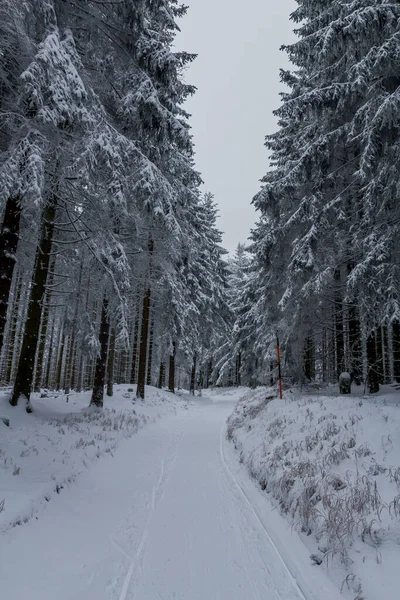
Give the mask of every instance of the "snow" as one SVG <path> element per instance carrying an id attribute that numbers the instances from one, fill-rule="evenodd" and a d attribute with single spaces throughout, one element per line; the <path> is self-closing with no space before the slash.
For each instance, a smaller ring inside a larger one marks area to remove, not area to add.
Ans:
<path id="1" fill-rule="evenodd" d="M 75 476 L 75 480 L 26 523 L 3 532 L 0 548 L 0 577 L 4 596 L 9 600 L 72 600 L 173 600 L 337 600 L 340 596 L 322 572 L 311 565 L 298 537 L 265 499 L 247 474 L 226 438 L 226 420 L 245 389 L 206 391 L 202 397 L 187 402 L 188 396 L 175 400 L 156 422 L 147 425 L 128 438 L 120 431 L 111 452 L 106 452 L 106 443 L 100 442 L 104 454 Z M 26 459 L 33 470 L 35 461 L 51 463 L 50 455 L 61 456 L 67 439 L 74 435 L 74 427 L 67 427 L 67 434 L 58 434 L 48 415 L 50 400 L 43 401 L 43 418 L 38 415 L 40 401 L 36 398 L 33 403 L 36 408 L 32 437 L 37 445 L 41 435 L 50 436 L 51 428 L 55 429 L 51 452 L 21 458 L 21 477 L 26 476 L 30 486 Z M 11 427 L 15 428 L 7 442 L 27 436 L 28 418 L 20 412 L 15 418 L 11 412 Z M 70 410 L 62 399 L 53 399 L 58 418 Z M 87 447 L 74 450 L 69 442 L 69 462 L 75 455 L 75 468 Z M 119 404 L 113 419 L 127 413 L 120 396 L 112 400 Z M 84 439 L 89 440 L 98 424 L 78 423 L 81 432 L 86 425 L 90 431 Z M 164 393 L 146 410 L 158 414 Z M 69 472 L 77 472 L 70 462 Z M 74 398 L 82 406 L 81 398 Z"/>
<path id="2" fill-rule="evenodd" d="M 346 599 L 393 600 L 398 598 L 398 566 L 400 551 L 400 393 L 387 385 L 379 396 L 365 397 L 360 387 L 353 396 L 326 396 L 298 391 L 287 392 L 284 401 L 277 400 L 275 390 L 263 388 L 245 394 L 229 419 L 228 436 L 243 467 L 257 483 L 263 503 L 274 507 L 285 515 L 287 523 L 299 532 L 303 548 L 300 553 L 314 563 L 314 570 L 328 575 Z"/>
<path id="3" fill-rule="evenodd" d="M 16 409 L 8 404 L 9 391 L 0 392 L 0 502 L 4 501 L 4 509 L 0 513 L 0 533 L 29 520 L 55 496 L 68 486 L 96 460 L 103 455 L 113 455 L 121 440 L 131 436 L 147 423 L 176 412 L 187 405 L 187 401 L 153 388 L 146 388 L 146 402 L 135 401 L 136 386 L 126 385 L 115 385 L 113 398 L 105 397 L 105 409 L 101 411 L 88 409 L 91 393 L 71 393 L 67 396 L 61 393 L 48 392 L 48 397 L 41 397 L 37 394 L 32 394 L 33 415 L 27 415 L 23 401 Z M 6 427 L 1 418 L 9 420 L 10 426 Z"/>

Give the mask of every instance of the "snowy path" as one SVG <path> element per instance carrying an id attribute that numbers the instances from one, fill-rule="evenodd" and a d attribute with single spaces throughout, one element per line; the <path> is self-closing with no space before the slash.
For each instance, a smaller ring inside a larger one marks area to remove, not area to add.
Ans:
<path id="1" fill-rule="evenodd" d="M 224 438 L 225 422 L 233 407 L 233 398 L 218 396 L 215 402 L 206 397 L 185 413 L 150 426 L 122 444 L 114 457 L 102 459 L 67 490 L 52 501 L 38 519 L 11 531 L 8 538 L 0 540 L 0 580 L 7 600 L 237 600 L 304 600 L 304 596 L 267 534 L 254 508 L 236 482 L 234 459 Z M 324 599 L 332 596 L 325 590 Z M 307 600 L 314 600 L 313 596 L 306 594 Z"/>

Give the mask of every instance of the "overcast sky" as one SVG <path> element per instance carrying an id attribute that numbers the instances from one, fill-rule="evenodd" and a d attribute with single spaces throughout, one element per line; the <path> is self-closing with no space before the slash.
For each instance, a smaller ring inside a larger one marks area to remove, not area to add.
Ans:
<path id="1" fill-rule="evenodd" d="M 276 121 L 271 111 L 279 106 L 279 93 L 282 89 L 279 80 L 279 68 L 288 66 L 285 53 L 279 51 L 280 45 L 294 41 L 293 29 L 294 25 L 288 18 L 296 5 L 295 0 L 185 0 L 190 7 L 186 17 L 180 21 L 181 32 L 177 39 L 177 48 L 198 54 L 198 58 L 188 70 L 186 80 L 198 88 L 196 96 L 188 102 L 186 108 L 192 115 L 191 121 L 196 149 L 196 164 L 203 177 L 206 190 L 213 193 L 220 209 L 219 228 L 224 231 L 224 245 L 231 252 L 239 242 L 245 242 L 256 219 L 256 214 L 250 203 L 252 198 L 260 187 L 259 180 L 268 169 L 268 154 L 263 144 L 265 135 L 276 131 Z"/>

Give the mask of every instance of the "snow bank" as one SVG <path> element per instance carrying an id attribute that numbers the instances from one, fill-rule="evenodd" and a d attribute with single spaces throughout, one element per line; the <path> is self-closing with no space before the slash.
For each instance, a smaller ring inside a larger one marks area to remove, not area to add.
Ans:
<path id="1" fill-rule="evenodd" d="M 227 439 L 232 440 L 249 472 L 259 483 L 262 488 L 299 531 L 308 549 L 311 561 L 327 569 L 346 597 L 353 598 L 383 598 L 390 600 L 398 599 L 398 567 L 400 552 L 400 395 L 387 388 L 387 393 L 378 397 L 337 397 L 311 396 L 288 393 L 283 401 L 272 399 L 275 395 L 273 390 L 264 388 L 245 394 L 228 421 Z"/>
<path id="2" fill-rule="evenodd" d="M 187 408 L 187 397 L 180 398 L 155 388 L 146 387 L 146 400 L 142 402 L 135 399 L 136 385 L 116 385 L 113 398 L 105 397 L 105 409 L 88 409 L 91 392 L 63 394 L 48 391 L 48 397 L 40 397 L 38 393 L 32 396 L 33 415 L 26 414 L 24 403 L 14 409 L 8 404 L 9 391 L 1 391 L 0 396 L 0 533 L 12 526 L 20 525 L 36 515 L 37 511 L 72 481 L 95 460 L 106 454 L 112 455 L 121 440 L 131 436 L 147 423 L 155 421 L 164 416 L 176 414 L 177 410 Z"/>

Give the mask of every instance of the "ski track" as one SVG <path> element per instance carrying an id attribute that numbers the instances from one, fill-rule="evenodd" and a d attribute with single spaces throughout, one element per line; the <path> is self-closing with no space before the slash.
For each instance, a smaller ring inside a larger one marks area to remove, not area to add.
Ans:
<path id="1" fill-rule="evenodd" d="M 299 583 L 298 564 L 293 568 L 290 537 L 286 537 L 284 554 L 274 542 L 259 506 L 260 491 L 246 487 L 252 482 L 243 473 L 224 436 L 227 418 L 233 409 L 237 393 L 200 398 L 190 410 L 147 427 L 120 446 L 113 456 L 98 462 L 52 503 L 38 521 L 12 531 L 6 540 L 0 540 L 0 578 L 10 600 L 72 600 L 228 600 L 311 600 L 333 598 L 322 594 L 315 595 L 303 586 L 304 572 Z"/>
<path id="2" fill-rule="evenodd" d="M 126 575 L 121 593 L 118 600 L 126 600 L 128 591 L 134 572 L 137 567 L 144 550 L 149 533 L 148 529 L 153 515 L 158 503 L 162 496 L 162 488 L 168 476 L 168 473 L 176 459 L 177 455 L 177 448 L 182 434 L 176 436 L 172 446 L 173 451 L 172 458 L 166 461 L 164 456 L 161 462 L 160 476 L 152 491 L 152 495 L 147 522 L 134 557 L 130 562 L 129 568 Z M 119 546 L 114 540 L 112 540 L 115 546 L 130 560 L 126 553 Z M 133 600 L 134 596 L 132 591 L 131 597 Z M 167 462 L 167 470 L 165 467 L 165 462 Z M 167 450 L 166 457 L 168 454 Z"/>
<path id="3" fill-rule="evenodd" d="M 260 516 L 243 488 L 230 468 L 225 458 L 223 447 L 224 434 L 226 433 L 226 423 L 222 427 L 220 434 L 220 454 L 221 460 L 228 474 L 244 501 L 259 524 L 262 532 L 266 537 L 268 542 L 275 552 L 286 572 L 295 589 L 297 590 L 299 598 L 302 600 L 311 600 L 306 595 L 296 577 L 291 571 L 275 544 Z"/>

